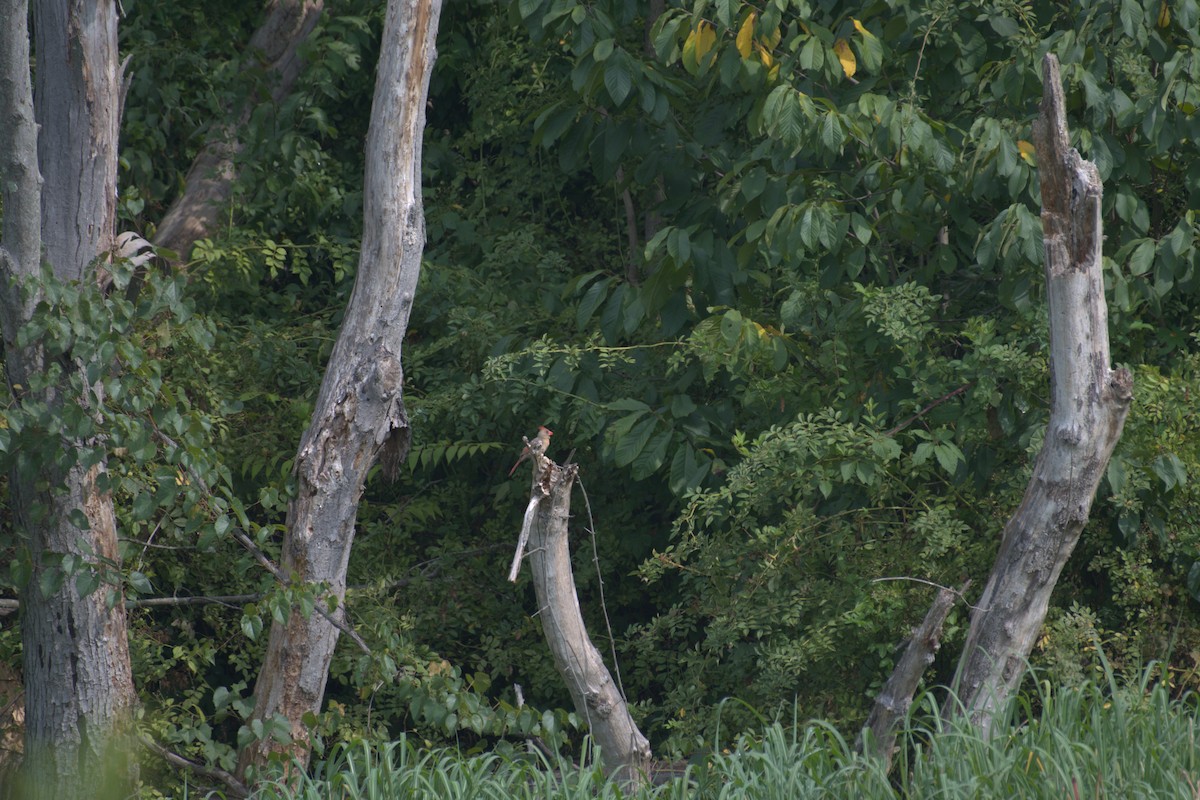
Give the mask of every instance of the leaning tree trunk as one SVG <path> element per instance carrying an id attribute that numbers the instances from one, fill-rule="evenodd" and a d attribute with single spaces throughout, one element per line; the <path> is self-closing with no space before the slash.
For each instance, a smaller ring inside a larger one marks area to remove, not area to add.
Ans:
<path id="1" fill-rule="evenodd" d="M 59 281 L 95 281 L 102 257 L 113 250 L 120 73 L 117 60 L 117 10 L 115 0 L 43 0 L 35 5 L 36 91 L 31 94 L 26 0 L 1 0 L 0 11 L 0 143 L 0 189 L 4 209 L 0 257 L 5 364 L 14 399 L 26 407 L 44 404 L 52 417 L 71 404 L 87 405 L 84 376 L 88 367 L 69 352 L 52 360 L 36 343 L 18 346 L 17 335 L 43 293 L 38 283 L 43 259 Z M 24 657 L 26 766 L 25 798 L 92 798 L 107 786 L 123 795 L 130 776 L 125 735 L 134 702 L 123 597 L 118 585 L 81 596 L 74 578 L 61 569 L 66 555 L 89 571 L 118 561 L 115 519 L 104 476 L 104 460 L 84 468 L 76 458 L 81 449 L 97 444 L 60 433 L 47 436 L 47 453 L 31 453 L 9 478 L 16 529 L 30 555 L 31 576 L 21 593 L 21 622 Z M 49 367 L 61 368 L 61 378 L 43 388 Z"/>
<path id="2" fill-rule="evenodd" d="M 290 505 L 283 549 L 283 568 L 292 580 L 328 592 L 320 602 L 336 603 L 334 615 L 340 621 L 357 508 L 369 469 L 378 461 L 392 478 L 409 445 L 409 425 L 402 399 L 401 349 L 419 274 L 425 235 L 421 195 L 421 149 L 428 81 L 433 63 L 441 0 L 389 0 L 366 150 L 367 157 L 364 192 L 364 230 L 357 278 L 344 322 L 328 364 L 311 423 L 301 441 L 296 461 L 297 493 Z M 308 746 L 304 715 L 319 712 L 338 632 L 330 620 L 319 614 L 305 616 L 294 607 L 285 625 L 274 623 L 255 692 L 256 704 L 252 719 L 269 720 L 280 714 L 290 722 L 292 743 L 282 746 L 267 738 L 251 742 L 240 754 L 239 773 L 264 764 L 273 751 L 307 760 Z"/>
<path id="3" fill-rule="evenodd" d="M 561 467 L 540 454 L 533 459 L 533 485 L 510 578 L 514 582 L 526 541 L 541 624 L 556 667 L 567 686 L 578 715 L 587 721 L 593 741 L 599 745 L 604 771 L 631 795 L 650 778 L 652 752 L 649 744 L 633 720 L 624 697 L 591 640 L 582 617 L 573 576 L 568 531 L 571 492 L 576 475 L 576 466 Z"/>
<path id="4" fill-rule="evenodd" d="M 1087 521 L 1094 495 L 1123 427 L 1132 397 L 1132 377 L 1126 369 L 1111 370 L 1102 264 L 1101 183 L 1097 169 L 1070 147 L 1057 59 L 1048 53 L 1044 60 L 1044 97 L 1033 129 L 1041 182 L 1045 277 L 1049 314 L 1051 405 L 1044 443 L 1022 502 L 1006 526 L 993 571 L 972 616 L 966 644 L 955 682 L 961 710 L 986 732 L 990 730 L 993 713 L 1017 686 L 1045 616 L 1052 590 Z"/>
<path id="5" fill-rule="evenodd" d="M 154 237 L 154 246 L 171 250 L 186 262 L 196 241 L 212 234 L 227 211 L 237 173 L 235 161 L 245 146 L 238 136 L 238 130 L 249 122 L 255 104 L 249 99 L 238 113 L 234 122 L 215 126 L 189 170 L 183 192 L 172 204 L 160 223 Z M 314 28 L 323 10 L 323 0 L 271 0 L 266 20 L 250 40 L 248 60 L 263 64 L 269 83 L 272 102 L 281 102 L 290 92 L 303 67 L 298 49 Z"/>

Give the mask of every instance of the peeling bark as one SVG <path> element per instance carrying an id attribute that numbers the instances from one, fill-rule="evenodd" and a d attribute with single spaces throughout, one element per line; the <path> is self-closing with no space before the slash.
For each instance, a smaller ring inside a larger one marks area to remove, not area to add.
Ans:
<path id="1" fill-rule="evenodd" d="M 419 274 L 425 234 L 421 197 L 421 149 L 428 81 L 435 56 L 435 43 L 441 0 L 389 0 L 368 137 L 364 197 L 364 231 L 358 273 L 343 325 L 330 357 L 311 422 L 300 443 L 296 460 L 297 494 L 289 509 L 281 566 L 291 580 L 323 589 L 338 619 L 343 618 L 346 572 L 355 530 L 356 512 L 369 469 L 378 462 L 391 477 L 409 449 L 409 424 L 402 398 L 401 350 Z M 272 624 L 265 660 L 256 685 L 254 719 L 269 720 L 278 714 L 290 721 L 292 740 L 286 747 L 269 739 L 250 743 L 240 754 L 239 777 L 264 764 L 275 751 L 306 762 L 309 750 L 304 714 L 319 713 L 338 632 L 331 622 L 317 613 L 306 618 L 295 608 L 284 625 Z"/>
<path id="2" fill-rule="evenodd" d="M 651 751 L 649 743 L 632 718 L 625 700 L 589 636 L 581 614 L 572 571 L 568 534 L 571 492 L 576 473 L 575 466 L 560 467 L 542 455 L 535 462 L 531 504 L 538 502 L 529 537 L 529 558 L 538 605 L 538 616 L 558 671 L 568 688 L 578 716 L 587 721 L 594 741 L 600 748 L 605 772 L 631 794 L 648 781 L 651 770 Z"/>
<path id="3" fill-rule="evenodd" d="M 1045 617 L 1052 590 L 1087 521 L 1094 495 L 1123 427 L 1132 397 L 1132 377 L 1126 369 L 1111 370 L 1101 255 L 1103 237 L 1100 212 L 1102 187 L 1097 168 L 1070 148 L 1057 58 L 1048 53 L 1044 60 L 1044 95 L 1034 134 L 1041 182 L 1045 274 L 1049 314 L 1051 406 L 1044 444 L 1022 502 L 1006 527 L 994 567 L 974 613 L 955 683 L 961 708 L 985 733 L 990 731 L 993 714 L 1016 687 Z"/>

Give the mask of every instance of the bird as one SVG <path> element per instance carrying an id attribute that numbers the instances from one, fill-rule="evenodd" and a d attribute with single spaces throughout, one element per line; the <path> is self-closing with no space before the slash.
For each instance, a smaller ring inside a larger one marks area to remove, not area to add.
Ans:
<path id="1" fill-rule="evenodd" d="M 548 447 L 553 432 L 548 428 L 544 426 L 539 426 L 537 434 L 533 440 L 527 440 L 527 445 L 523 450 L 519 458 L 510 470 L 509 474 L 510 478 L 518 466 L 533 455 L 540 456 L 544 454 Z"/>

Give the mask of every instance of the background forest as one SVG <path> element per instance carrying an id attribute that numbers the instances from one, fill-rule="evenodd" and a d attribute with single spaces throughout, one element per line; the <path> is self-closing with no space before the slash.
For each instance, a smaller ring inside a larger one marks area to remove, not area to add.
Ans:
<path id="1" fill-rule="evenodd" d="M 366 734 L 501 750 L 528 734 L 577 744 L 582 732 L 542 639 L 527 573 L 515 587 L 504 579 L 528 493 L 526 473 L 505 477 L 526 436 L 543 423 L 555 431 L 550 457 L 578 461 L 596 530 L 576 513 L 576 579 L 593 635 L 612 640 L 625 693 L 657 753 L 690 755 L 782 715 L 825 719 L 847 732 L 859 724 L 935 589 L 987 576 L 1004 525 L 1027 485 L 1049 411 L 1037 162 L 1030 129 L 1041 95 L 1041 56 L 1060 57 L 1074 144 L 1102 173 L 1112 359 L 1134 371 L 1135 401 L 1083 537 L 1062 578 L 1033 660 L 1056 685 L 1095 679 L 1107 664 L 1134 676 L 1155 659 L 1171 693 L 1200 689 L 1200 360 L 1196 217 L 1200 204 L 1200 10 L 1196 0 L 833 2 L 453 0 L 442 12 L 424 141 L 425 260 L 403 358 L 414 445 L 400 481 L 368 483 L 350 567 L 349 620 L 374 652 L 367 657 L 343 637 L 315 731 L 325 744 Z M 368 0 L 329 5 L 302 50 L 307 65 L 288 98 L 256 104 L 241 137 L 240 176 L 222 225 L 126 308 L 107 418 L 141 725 L 168 748 L 232 770 L 239 741 L 272 733 L 243 724 L 270 622 L 311 597 L 280 586 L 228 532 L 236 524 L 277 562 L 295 456 L 355 277 L 361 229 L 363 154 L 384 7 Z M 229 110 L 260 96 L 264 77 L 241 60 L 262 9 L 230 0 L 124 1 L 120 47 L 133 58 L 122 131 L 120 225 L 150 238 L 205 138 Z M 63 291 L 41 319 L 47 336 L 83 338 L 95 310 Z M 966 630 L 966 610 L 953 611 L 928 684 L 948 683 Z M 20 543 L 5 524 L 0 585 L 10 599 L 29 573 Z M 41 440 L 7 415 L 0 446 L 9 468 Z M 20 670 L 16 615 L 0 619 L 0 664 Z M 149 763 L 142 778 L 165 787 L 178 777 Z M 211 603 L 154 604 L 156 597 L 212 599 Z M 180 445 L 171 452 L 155 443 L 155 429 Z"/>

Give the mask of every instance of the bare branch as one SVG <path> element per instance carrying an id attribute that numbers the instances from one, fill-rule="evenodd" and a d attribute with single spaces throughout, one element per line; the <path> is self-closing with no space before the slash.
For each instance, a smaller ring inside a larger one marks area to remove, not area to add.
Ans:
<path id="1" fill-rule="evenodd" d="M 250 789 L 230 773 L 220 768 L 208 766 L 181 756 L 165 748 L 146 735 L 142 735 L 138 738 L 146 748 L 165 761 L 173 766 L 185 769 L 207 779 L 216 781 L 227 788 L 231 797 L 244 798 L 249 797 Z"/>
<path id="2" fill-rule="evenodd" d="M 884 760 L 885 772 L 889 770 L 894 749 L 898 725 L 907 714 L 920 681 L 940 646 L 940 638 L 943 624 L 957 597 L 963 597 L 972 582 L 968 579 L 960 589 L 941 588 L 923 621 L 912 633 L 904 652 L 877 698 L 870 714 L 859 735 L 857 749 Z"/>

